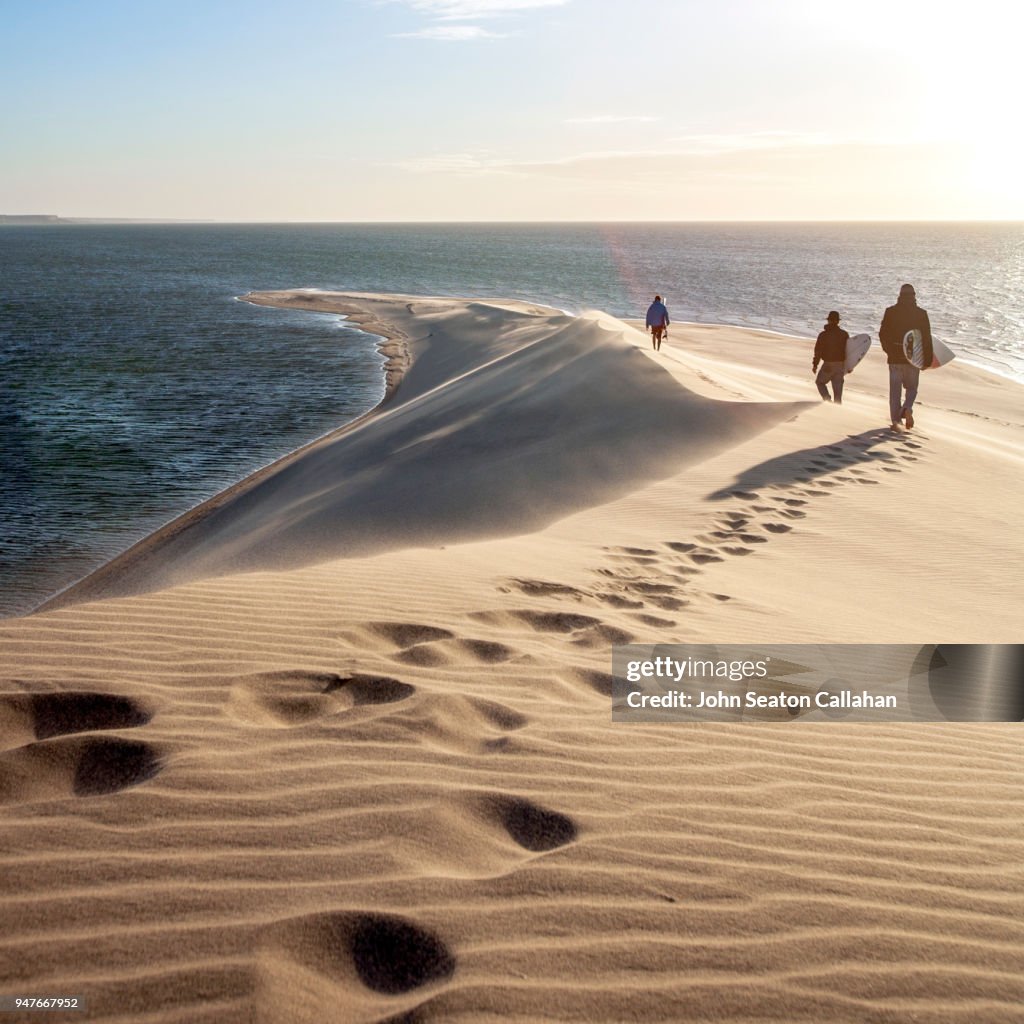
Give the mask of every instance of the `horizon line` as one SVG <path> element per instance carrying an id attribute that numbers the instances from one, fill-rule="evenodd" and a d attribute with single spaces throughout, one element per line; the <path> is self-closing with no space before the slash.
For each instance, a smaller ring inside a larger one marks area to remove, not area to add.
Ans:
<path id="1" fill-rule="evenodd" d="M 644 225 L 719 224 L 1024 224 L 1024 218 L 855 218 L 749 218 L 639 219 L 629 218 L 607 219 L 581 219 L 507 220 L 486 218 L 457 220 L 447 219 L 386 220 L 234 219 L 200 218 L 69 216 L 55 214 L 18 214 L 0 213 L 0 227 L 21 227 L 67 226 L 76 224 L 223 225 L 460 225 L 468 224 L 507 225 L 631 224 Z M 28 223 L 33 218 L 39 218 L 41 223 Z M 17 218 L 13 223 L 4 218 Z"/>

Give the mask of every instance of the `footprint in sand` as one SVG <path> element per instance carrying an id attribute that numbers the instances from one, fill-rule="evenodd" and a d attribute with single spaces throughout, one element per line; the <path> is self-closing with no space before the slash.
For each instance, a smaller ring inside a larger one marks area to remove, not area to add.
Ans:
<path id="1" fill-rule="evenodd" d="M 528 716 L 508 706 L 492 700 L 474 697 L 469 697 L 468 701 L 490 724 L 503 731 L 514 731 L 525 727 L 529 721 Z"/>
<path id="2" fill-rule="evenodd" d="M 547 581 L 518 578 L 511 578 L 508 582 L 522 593 L 532 597 L 571 597 L 578 601 L 583 599 L 586 595 L 576 588 L 566 585 Z"/>
<path id="3" fill-rule="evenodd" d="M 446 945 L 434 934 L 403 919 L 389 915 L 362 914 L 351 923 L 349 952 L 356 972 L 363 984 L 372 991 L 389 995 L 401 994 L 451 977 L 455 968 L 455 960 Z"/>
<path id="4" fill-rule="evenodd" d="M 568 670 L 564 677 L 574 684 L 580 684 L 594 691 L 602 697 L 611 697 L 613 693 L 614 678 L 612 674 L 587 668 L 576 667 Z"/>
<path id="5" fill-rule="evenodd" d="M 258 965 L 262 1005 L 269 1019 L 286 1019 L 294 1012 L 296 967 L 302 981 L 302 1006 L 320 1020 L 335 1020 L 339 1006 L 345 1007 L 345 1019 L 355 1024 L 416 1019 L 416 1004 L 399 998 L 414 993 L 428 994 L 454 975 L 458 962 L 448 945 L 436 932 L 395 914 L 341 910 L 308 915 L 275 923 L 263 930 Z"/>
<path id="6" fill-rule="evenodd" d="M 574 635 L 571 642 L 575 645 L 580 647 L 604 649 L 610 646 L 629 644 L 635 639 L 634 635 L 623 629 L 605 624 L 601 624 Z"/>
<path id="7" fill-rule="evenodd" d="M 510 648 L 498 642 L 458 637 L 449 630 L 434 626 L 409 623 L 372 623 L 367 627 L 376 635 L 381 636 L 402 649 L 390 656 L 401 663 L 421 667 L 434 667 L 469 660 L 477 663 L 494 664 L 510 660 L 516 653 Z M 541 590 L 533 590 L 534 596 L 549 596 L 553 593 L 583 597 L 581 592 L 556 584 L 543 584 L 538 581 L 515 581 L 525 585 L 520 589 L 530 589 L 536 585 Z"/>
<path id="8" fill-rule="evenodd" d="M 634 600 L 626 598 L 618 594 L 606 593 L 597 593 L 598 599 L 617 609 L 632 610 L 644 608 L 644 602 L 639 600 Z"/>
<path id="9" fill-rule="evenodd" d="M 661 595 L 675 593 L 678 588 L 670 584 L 653 583 L 645 581 L 634 581 L 626 585 L 633 591 L 646 595 Z"/>
<path id="10" fill-rule="evenodd" d="M 531 610 L 518 610 L 511 613 L 515 617 L 524 622 L 537 632 L 550 632 L 566 634 L 595 627 L 601 625 L 601 621 L 594 617 L 581 614 L 562 612 L 542 612 Z"/>
<path id="11" fill-rule="evenodd" d="M 451 664 L 452 659 L 444 652 L 432 644 L 417 644 L 400 651 L 392 656 L 397 661 L 403 664 L 421 667 L 434 667 Z"/>
<path id="12" fill-rule="evenodd" d="M 147 781 L 155 776 L 162 767 L 160 757 L 148 743 L 117 738 L 96 737 L 86 740 L 79 751 L 73 776 L 72 789 L 76 796 L 95 796 L 114 793 Z"/>
<path id="13" fill-rule="evenodd" d="M 728 518 L 723 520 L 719 520 L 714 524 L 723 529 L 733 531 L 743 529 L 750 521 L 751 516 Z"/>
<path id="14" fill-rule="evenodd" d="M 475 661 L 485 664 L 495 664 L 511 660 L 515 655 L 515 651 L 502 643 L 475 639 L 462 639 L 457 642 L 459 647 L 463 650 Z"/>
<path id="15" fill-rule="evenodd" d="M 770 522 L 767 522 L 763 524 L 764 529 L 772 533 L 780 534 L 792 531 L 792 527 L 786 524 Z"/>
<path id="16" fill-rule="evenodd" d="M 28 744 L 0 755 L 0 803 L 21 803 L 40 800 L 109 795 L 144 783 L 159 773 L 163 766 L 162 758 L 154 747 L 143 741 L 107 736 L 92 736 L 58 739 Z"/>
<path id="17" fill-rule="evenodd" d="M 626 644 L 633 640 L 632 634 L 604 623 L 596 617 L 571 612 L 547 612 L 530 609 L 521 609 L 508 612 L 487 612 L 473 613 L 472 617 L 493 624 L 498 624 L 510 617 L 527 625 L 536 632 L 560 634 L 571 636 L 571 643 L 585 647 L 605 647 L 612 644 Z"/>
<path id="18" fill-rule="evenodd" d="M 330 674 L 318 678 L 325 681 L 324 695 L 341 696 L 355 706 L 385 704 L 393 703 L 410 697 L 415 691 L 415 687 L 391 677 L 372 674 L 355 673 L 351 674 Z"/>
<path id="19" fill-rule="evenodd" d="M 571 843 L 577 838 L 578 830 L 571 818 L 559 812 L 542 807 L 524 798 L 500 794 L 493 794 L 483 798 L 482 806 L 519 846 L 531 852 L 548 852 Z"/>
<path id="20" fill-rule="evenodd" d="M 143 726 L 151 720 L 152 711 L 131 698 L 96 692 L 67 691 L 48 693 L 0 693 L 0 749 L 9 749 L 33 741 L 83 732 L 116 730 Z"/>
<path id="21" fill-rule="evenodd" d="M 656 628 L 669 628 L 677 625 L 676 620 L 666 619 L 650 614 L 636 614 L 634 617 L 643 624 Z"/>
<path id="22" fill-rule="evenodd" d="M 667 547 L 676 552 L 683 553 L 688 553 L 694 551 L 697 547 L 697 545 L 693 543 L 677 542 L 664 542 Z"/>
<path id="23" fill-rule="evenodd" d="M 724 561 L 721 557 L 709 551 L 701 551 L 699 552 L 694 552 L 689 556 L 693 562 L 700 565 Z"/>
<path id="24" fill-rule="evenodd" d="M 414 623 L 396 622 L 374 622 L 366 625 L 370 632 L 386 639 L 396 647 L 401 648 L 407 648 L 417 644 L 447 639 L 453 639 L 455 634 L 448 630 L 439 627 Z"/>
<path id="25" fill-rule="evenodd" d="M 259 727 L 293 728 L 361 706 L 395 703 L 411 696 L 416 688 L 392 677 L 358 673 L 346 674 L 313 672 L 302 670 L 286 670 L 281 672 L 259 673 L 239 678 L 231 688 L 227 703 L 227 711 L 243 724 Z"/>

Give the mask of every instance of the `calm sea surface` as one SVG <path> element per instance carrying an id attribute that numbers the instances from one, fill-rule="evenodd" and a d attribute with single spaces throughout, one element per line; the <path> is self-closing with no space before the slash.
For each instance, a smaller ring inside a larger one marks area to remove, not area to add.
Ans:
<path id="1" fill-rule="evenodd" d="M 370 337 L 344 325 L 342 318 L 255 307 L 234 298 L 250 290 L 300 287 L 525 298 L 574 312 L 597 307 L 618 316 L 641 317 L 655 289 L 666 296 L 673 319 L 754 326 L 800 335 L 816 335 L 829 308 L 839 309 L 848 331 L 876 333 L 881 314 L 904 280 L 913 282 L 939 336 L 963 358 L 1024 381 L 1024 225 L 1020 224 L 724 225 L 363 225 L 89 225 L 0 227 L 0 615 L 21 614 L 144 535 L 262 465 L 371 408 L 383 394 L 381 362 Z"/>

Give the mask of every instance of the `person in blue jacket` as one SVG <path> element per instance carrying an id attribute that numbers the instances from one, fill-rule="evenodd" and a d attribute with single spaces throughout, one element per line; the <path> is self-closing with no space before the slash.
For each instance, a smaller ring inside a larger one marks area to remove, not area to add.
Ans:
<path id="1" fill-rule="evenodd" d="M 655 351 L 660 350 L 662 337 L 667 335 L 667 328 L 670 322 L 667 307 L 663 302 L 660 295 L 655 295 L 654 300 L 648 309 L 646 317 L 646 324 L 652 335 L 653 347 Z"/>

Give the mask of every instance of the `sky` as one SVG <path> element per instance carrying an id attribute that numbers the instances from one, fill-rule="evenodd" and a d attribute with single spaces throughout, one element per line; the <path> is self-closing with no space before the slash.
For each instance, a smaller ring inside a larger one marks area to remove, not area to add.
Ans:
<path id="1" fill-rule="evenodd" d="M 0 213 L 241 221 L 448 221 L 933 220 L 1024 219 L 1023 146 L 1019 130 L 1021 6 L 1005 0 L 855 0 L 375 0 L 134 0 L 0 0 Z"/>

